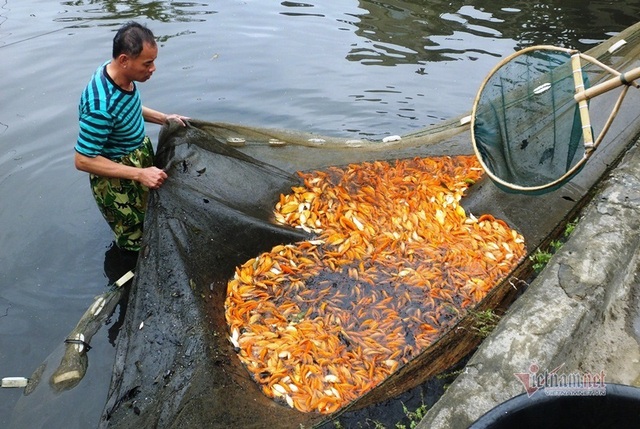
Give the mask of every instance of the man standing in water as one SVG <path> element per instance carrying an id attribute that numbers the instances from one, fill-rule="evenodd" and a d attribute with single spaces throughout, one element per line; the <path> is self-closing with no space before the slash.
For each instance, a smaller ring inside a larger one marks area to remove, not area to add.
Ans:
<path id="1" fill-rule="evenodd" d="M 158 49 L 152 32 L 144 26 L 131 21 L 118 30 L 114 38 L 112 59 L 97 69 L 81 96 L 79 107 L 79 134 L 75 149 L 75 165 L 78 170 L 90 173 L 90 182 L 93 194 L 102 214 L 115 234 L 117 247 L 125 250 L 136 251 L 140 249 L 143 224 L 149 190 L 159 188 L 167 178 L 167 173 L 154 166 L 154 154 L 150 139 L 146 136 L 144 122 L 162 124 L 169 120 L 175 120 L 184 126 L 187 117 L 173 114 L 168 115 L 142 105 L 136 82 L 146 82 L 155 70 L 154 62 L 157 57 Z"/>

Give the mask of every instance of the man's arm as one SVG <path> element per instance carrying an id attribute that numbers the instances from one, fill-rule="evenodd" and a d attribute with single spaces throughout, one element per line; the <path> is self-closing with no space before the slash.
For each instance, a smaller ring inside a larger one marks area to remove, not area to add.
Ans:
<path id="1" fill-rule="evenodd" d="M 123 165 L 112 161 L 107 158 L 102 156 L 90 157 L 83 155 L 76 151 L 75 156 L 75 166 L 78 170 L 104 177 L 118 178 L 134 180 L 151 189 L 157 189 L 162 185 L 168 176 L 164 171 L 154 166 L 145 168 L 141 168 Z"/>

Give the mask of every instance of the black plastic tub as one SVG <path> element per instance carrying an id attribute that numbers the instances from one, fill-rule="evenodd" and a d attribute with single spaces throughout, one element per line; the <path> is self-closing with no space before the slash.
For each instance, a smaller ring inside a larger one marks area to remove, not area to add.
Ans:
<path id="1" fill-rule="evenodd" d="M 469 429 L 503 429 L 578 428 L 582 429 L 631 428 L 640 428 L 640 388 L 617 384 L 606 384 L 606 394 L 599 396 L 576 396 L 572 395 L 556 396 L 547 395 L 544 391 L 538 391 L 530 397 L 525 393 L 515 397 L 497 406 L 478 419 Z"/>

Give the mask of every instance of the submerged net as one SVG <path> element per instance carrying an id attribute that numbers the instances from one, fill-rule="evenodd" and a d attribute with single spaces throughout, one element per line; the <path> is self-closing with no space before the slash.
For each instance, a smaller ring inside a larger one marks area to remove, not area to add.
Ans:
<path id="1" fill-rule="evenodd" d="M 491 175 L 508 185 L 526 188 L 543 187 L 560 179 L 568 178 L 567 174 L 585 157 L 585 151 L 582 142 L 582 127 L 578 105 L 574 99 L 575 87 L 570 53 L 549 48 L 524 51 L 501 65 L 487 79 L 478 95 L 474 112 L 473 137 L 476 149 L 485 167 Z M 585 70 L 583 78 L 586 86 L 589 81 L 589 77 Z"/>

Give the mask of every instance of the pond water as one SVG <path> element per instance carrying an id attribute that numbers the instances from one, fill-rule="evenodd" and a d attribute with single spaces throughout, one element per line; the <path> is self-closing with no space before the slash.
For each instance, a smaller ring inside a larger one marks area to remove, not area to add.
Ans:
<path id="1" fill-rule="evenodd" d="M 104 292 L 108 284 L 103 262 L 113 239 L 90 195 L 87 176 L 73 168 L 73 147 L 77 134 L 77 105 L 80 93 L 95 68 L 110 57 L 112 36 L 122 23 L 133 18 L 148 25 L 159 39 L 158 69 L 151 80 L 139 86 L 145 105 L 169 113 L 179 113 L 198 119 L 301 130 L 327 135 L 379 140 L 389 135 L 406 134 L 470 111 L 477 90 L 487 73 L 502 58 L 520 47 L 536 44 L 555 44 L 585 50 L 636 22 L 640 12 L 640 1 L 569 1 L 516 2 L 415 0 L 306 2 L 272 1 L 225 1 L 207 2 L 79 0 L 70 1 L 0 0 L 0 283 L 0 377 L 29 376 L 43 361 L 56 365 L 64 340 L 96 296 Z M 27 414 L 36 427 L 94 428 L 103 410 L 111 375 L 118 312 L 92 340 L 88 372 L 80 384 L 70 391 L 29 399 L 18 389 L 0 389 L 0 420 L 23 422 Z M 155 142 L 159 128 L 150 124 L 147 129 Z"/>

